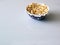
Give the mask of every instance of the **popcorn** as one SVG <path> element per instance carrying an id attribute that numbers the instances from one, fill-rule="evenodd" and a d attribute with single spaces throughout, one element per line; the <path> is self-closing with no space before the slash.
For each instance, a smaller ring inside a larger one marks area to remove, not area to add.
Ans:
<path id="1" fill-rule="evenodd" d="M 41 14 L 39 15 L 44 14 L 48 13 L 48 6 L 47 8 L 46 4 L 42 4 L 32 3 L 29 5 L 28 5 L 26 9 L 29 13 L 38 15 Z"/>

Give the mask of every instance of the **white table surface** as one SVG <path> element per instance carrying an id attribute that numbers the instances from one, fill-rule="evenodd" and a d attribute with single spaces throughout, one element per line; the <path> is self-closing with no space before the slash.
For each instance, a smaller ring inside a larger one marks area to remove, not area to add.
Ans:
<path id="1" fill-rule="evenodd" d="M 60 45 L 60 0 L 0 0 L 0 45 Z M 48 5 L 49 5 L 50 9 L 49 13 L 47 17 L 47 20 L 43 21 L 39 21 L 35 20 L 28 16 L 26 12 L 25 13 L 25 8 L 27 4 L 32 3 L 30 2 L 35 2 L 44 3 Z"/>

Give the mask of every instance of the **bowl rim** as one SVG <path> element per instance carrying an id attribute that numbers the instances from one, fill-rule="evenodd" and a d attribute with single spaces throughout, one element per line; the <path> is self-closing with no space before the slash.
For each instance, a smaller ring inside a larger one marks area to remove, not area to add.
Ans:
<path id="1" fill-rule="evenodd" d="M 27 14 L 29 14 L 29 15 L 37 17 L 45 16 L 49 13 L 42 14 L 39 14 L 39 15 L 28 13 L 30 12 L 26 10 Z M 48 9 L 48 13 L 49 11 L 49 7 L 50 6 L 46 5 Z M 45 4 L 43 3 L 37 3 L 40 4 Z"/>

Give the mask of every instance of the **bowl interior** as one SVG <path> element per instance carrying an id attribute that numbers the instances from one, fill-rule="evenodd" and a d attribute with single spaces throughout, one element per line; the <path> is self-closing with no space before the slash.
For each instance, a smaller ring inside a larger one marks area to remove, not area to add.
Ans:
<path id="1" fill-rule="evenodd" d="M 33 14 L 28 11 L 27 10 L 26 8 L 26 12 L 30 15 L 32 15 L 38 17 L 45 16 L 47 14 L 49 13 L 41 14 Z M 49 12 L 49 8 L 46 4 L 48 10 Z M 43 3 L 39 3 L 42 5 L 43 5 Z"/>

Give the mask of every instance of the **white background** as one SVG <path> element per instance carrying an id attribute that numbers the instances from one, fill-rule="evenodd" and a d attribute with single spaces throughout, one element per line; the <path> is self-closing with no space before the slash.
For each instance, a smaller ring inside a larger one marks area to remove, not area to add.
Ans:
<path id="1" fill-rule="evenodd" d="M 58 0 L 0 0 L 0 45 L 60 45 L 60 1 Z M 44 3 L 48 5 L 50 9 L 49 12 L 49 13 L 46 20 L 42 21 L 39 21 L 35 20 L 28 16 L 25 10 L 26 5 L 32 2 L 35 2 Z"/>

